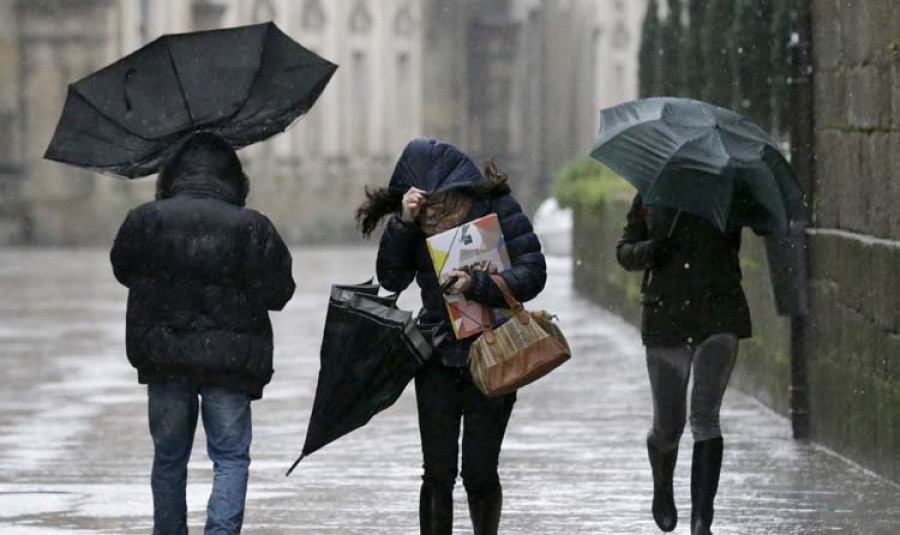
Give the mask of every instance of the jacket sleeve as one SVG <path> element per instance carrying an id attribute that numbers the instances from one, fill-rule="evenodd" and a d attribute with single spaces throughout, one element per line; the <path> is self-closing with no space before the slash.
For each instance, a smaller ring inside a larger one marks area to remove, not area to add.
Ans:
<path id="1" fill-rule="evenodd" d="M 498 216 L 512 267 L 500 273 L 516 299 L 521 302 L 530 301 L 542 291 L 546 282 L 546 263 L 539 240 L 527 216 L 523 213 L 519 204 L 510 194 L 496 198 L 493 202 L 493 207 Z M 466 294 L 466 298 L 493 308 L 506 308 L 507 304 L 500 290 L 487 273 L 476 271 L 473 275 L 473 286 Z"/>
<path id="2" fill-rule="evenodd" d="M 651 239 L 646 219 L 642 213 L 643 205 L 641 195 L 637 194 L 627 215 L 623 235 L 617 245 L 616 254 L 619 264 L 628 271 L 642 271 L 648 269 L 652 264 L 656 250 L 656 243 Z"/>
<path id="3" fill-rule="evenodd" d="M 251 279 L 251 290 L 260 298 L 268 310 L 281 310 L 292 297 L 296 287 L 292 275 L 292 256 L 272 222 L 263 215 L 261 239 L 259 246 L 259 270 L 256 276 Z"/>
<path id="4" fill-rule="evenodd" d="M 126 287 L 130 287 L 133 280 L 135 267 L 140 265 L 142 253 L 145 249 L 140 239 L 143 225 L 143 219 L 134 208 L 128 214 L 116 236 L 110 254 L 110 258 L 115 278 Z"/>
<path id="5" fill-rule="evenodd" d="M 392 292 L 402 292 L 411 284 L 416 275 L 415 256 L 415 246 L 424 238 L 424 234 L 417 226 L 404 223 L 399 214 L 394 214 L 389 219 L 381 239 L 377 256 L 376 267 L 377 278 L 382 287 Z"/>

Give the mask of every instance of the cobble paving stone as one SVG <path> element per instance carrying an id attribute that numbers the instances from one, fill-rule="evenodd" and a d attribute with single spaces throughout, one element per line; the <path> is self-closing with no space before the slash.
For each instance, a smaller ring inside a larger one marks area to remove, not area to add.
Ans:
<path id="1" fill-rule="evenodd" d="M 0 256 L 0 535 L 122 534 L 150 532 L 152 509 L 149 488 L 151 447 L 146 420 L 146 395 L 124 357 L 125 291 L 113 281 L 105 251 L 4 250 Z M 643 442 L 650 417 L 649 392 L 638 333 L 633 327 L 573 294 L 568 260 L 551 258 L 549 287 L 533 305 L 555 311 L 574 349 L 575 357 L 552 375 L 520 392 L 501 461 L 505 500 L 502 534 L 658 534 L 649 513 L 651 485 Z M 276 374 L 262 401 L 254 404 L 254 440 L 245 532 L 253 534 L 418 534 L 416 512 L 421 463 L 412 386 L 392 408 L 361 430 L 309 457 L 289 479 L 282 476 L 302 444 L 316 381 L 319 343 L 330 282 L 361 282 L 369 277 L 374 263 L 373 249 L 302 249 L 295 251 L 296 296 L 283 313 L 272 315 L 276 337 Z M 714 528 L 716 535 L 814 535 L 832 533 L 888 535 L 900 534 L 900 489 L 821 448 L 791 441 L 788 422 L 748 397 L 731 390 L 722 409 L 727 449 Z M 191 532 L 200 533 L 212 473 L 200 431 L 190 467 L 189 501 Z M 675 483 L 681 522 L 674 534 L 688 534 L 690 437 L 684 436 Z M 456 533 L 471 533 L 461 484 L 456 493 Z M 419 302 L 413 289 L 402 297 L 400 305 L 413 309 Z"/>

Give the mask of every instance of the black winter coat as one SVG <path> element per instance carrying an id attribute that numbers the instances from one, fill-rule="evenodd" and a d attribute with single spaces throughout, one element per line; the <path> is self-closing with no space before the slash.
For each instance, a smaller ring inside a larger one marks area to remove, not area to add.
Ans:
<path id="1" fill-rule="evenodd" d="M 377 275 L 382 286 L 389 291 L 400 292 L 406 289 L 415 278 L 420 288 L 424 311 L 422 321 L 434 324 L 443 320 L 449 331 L 450 321 L 431 259 L 427 250 L 425 233 L 416 225 L 405 224 L 398 212 L 389 219 L 380 243 L 377 260 Z M 507 247 L 512 267 L 500 274 L 508 284 L 512 292 L 519 301 L 526 302 L 537 296 L 544 288 L 546 281 L 546 265 L 539 241 L 529 220 L 511 194 L 476 199 L 466 219 L 467 222 L 492 213 L 497 214 Z M 398 163 L 391 185 L 399 191 L 406 191 L 411 185 L 429 192 L 436 192 L 476 185 L 484 179 L 468 157 L 450 145 L 430 141 L 420 140 L 410 144 Z M 476 271 L 473 275 L 473 288 L 465 295 L 468 299 L 496 308 L 507 308 L 501 291 L 486 273 Z M 437 352 L 445 366 L 462 367 L 467 365 L 469 348 L 475 337 L 457 341 L 451 331 Z"/>
<path id="2" fill-rule="evenodd" d="M 642 199 L 638 193 L 632 204 L 622 238 L 617 246 L 617 258 L 621 266 L 630 271 L 645 271 L 642 286 L 642 337 L 646 346 L 671 346 L 698 344 L 714 333 L 731 333 L 743 339 L 752 336 L 751 318 L 741 284 L 742 276 L 738 257 L 741 245 L 741 228 L 733 228 L 724 234 L 700 217 L 667 209 L 654 207 L 649 217 L 644 217 Z"/>
<path id="3" fill-rule="evenodd" d="M 262 214 L 242 207 L 209 185 L 213 180 L 200 176 L 186 178 L 172 198 L 147 203 L 132 210 L 119 231 L 110 256 L 116 278 L 129 289 L 126 334 L 127 355 L 143 384 L 182 379 L 239 390 L 259 399 L 273 372 L 273 337 L 267 310 L 281 310 L 292 295 L 295 287 L 291 272 L 291 255 L 271 222 Z"/>

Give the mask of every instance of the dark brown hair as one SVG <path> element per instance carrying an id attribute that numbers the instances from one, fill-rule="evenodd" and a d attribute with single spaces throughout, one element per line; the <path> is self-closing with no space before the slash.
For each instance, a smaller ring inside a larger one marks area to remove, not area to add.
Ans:
<path id="1" fill-rule="evenodd" d="M 356 211 L 356 219 L 357 225 L 364 237 L 369 238 L 380 222 L 384 217 L 401 210 L 403 193 L 393 192 L 385 187 L 371 189 L 367 186 L 365 190 L 366 199 Z M 485 160 L 483 175 L 485 177 L 477 184 L 470 186 L 459 189 L 474 198 L 485 198 L 496 197 L 511 193 L 511 189 L 508 184 L 508 174 L 501 172 L 492 159 Z"/>

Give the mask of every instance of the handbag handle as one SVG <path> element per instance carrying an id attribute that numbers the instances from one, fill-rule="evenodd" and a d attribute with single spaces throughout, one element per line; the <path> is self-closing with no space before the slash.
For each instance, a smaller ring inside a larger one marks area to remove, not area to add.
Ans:
<path id="1" fill-rule="evenodd" d="M 513 295 L 511 290 L 504 278 L 497 274 L 492 274 L 491 277 L 500 290 L 509 307 L 517 316 L 519 320 L 523 325 L 528 325 L 530 318 L 524 307 Z"/>

